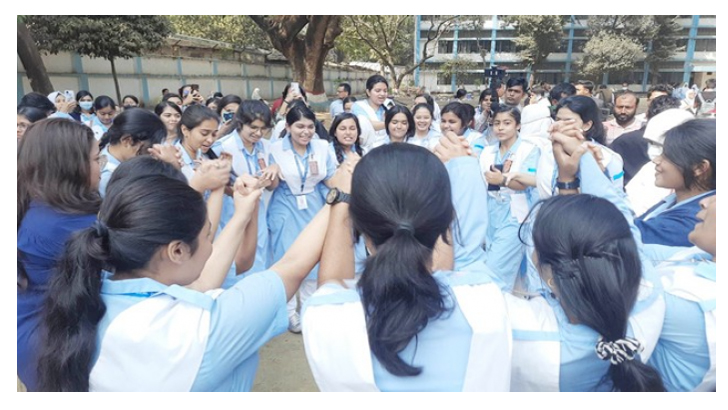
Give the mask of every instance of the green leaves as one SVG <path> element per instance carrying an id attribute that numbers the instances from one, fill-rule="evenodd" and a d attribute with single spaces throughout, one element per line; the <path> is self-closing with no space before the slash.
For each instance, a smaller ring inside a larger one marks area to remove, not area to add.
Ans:
<path id="1" fill-rule="evenodd" d="M 117 58 L 130 58 L 141 54 L 145 51 L 160 48 L 171 31 L 171 27 L 166 17 L 160 16 L 27 16 L 26 22 L 40 48 L 54 54 L 63 51 L 75 52 L 87 56 L 111 60 Z"/>

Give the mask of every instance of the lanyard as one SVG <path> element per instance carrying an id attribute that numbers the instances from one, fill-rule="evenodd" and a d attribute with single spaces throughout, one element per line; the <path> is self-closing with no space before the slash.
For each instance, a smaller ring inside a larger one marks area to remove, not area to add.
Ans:
<path id="1" fill-rule="evenodd" d="M 291 148 L 294 154 L 294 157 L 296 164 L 297 169 L 301 178 L 301 186 L 300 191 L 303 192 L 304 186 L 308 175 L 309 167 L 309 156 L 311 151 L 309 143 L 306 148 L 306 152 L 302 161 L 299 161 L 299 155 L 292 146 Z M 302 166 L 304 170 L 301 169 Z"/>

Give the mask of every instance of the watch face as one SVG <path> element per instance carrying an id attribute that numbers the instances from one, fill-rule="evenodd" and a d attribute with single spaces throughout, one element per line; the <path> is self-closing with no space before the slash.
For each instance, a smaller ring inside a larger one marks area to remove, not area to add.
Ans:
<path id="1" fill-rule="evenodd" d="M 333 204 L 336 199 L 338 195 L 338 190 L 334 188 L 333 188 L 328 192 L 326 200 L 327 204 Z"/>

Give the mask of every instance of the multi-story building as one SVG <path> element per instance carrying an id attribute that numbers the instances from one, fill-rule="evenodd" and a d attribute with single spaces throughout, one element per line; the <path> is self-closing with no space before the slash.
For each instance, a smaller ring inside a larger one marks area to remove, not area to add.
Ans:
<path id="1" fill-rule="evenodd" d="M 472 24 L 455 26 L 441 36 L 437 44 L 431 44 L 429 49 L 435 53 L 415 75 L 415 83 L 432 91 L 449 92 L 460 86 L 468 88 L 483 88 L 487 82 L 483 71 L 494 66 L 505 69 L 508 77 L 531 77 L 528 67 L 521 61 L 517 52 L 515 40 L 516 35 L 513 27 L 504 25 L 497 15 L 483 17 L 483 26 L 475 30 Z M 605 73 L 599 82 L 612 84 L 631 83 L 630 89 L 643 92 L 651 83 L 694 83 L 702 87 L 708 78 L 716 78 L 716 15 L 685 15 L 678 18 L 681 28 L 677 42 L 685 49 L 676 53 L 668 60 L 660 63 L 658 67 L 659 76 L 651 75 L 649 64 L 643 60 L 637 61 L 632 72 L 618 75 Z M 573 15 L 567 17 L 563 30 L 563 38 L 559 50 L 549 55 L 547 60 L 539 69 L 534 80 L 552 83 L 581 80 L 577 63 L 581 59 L 588 36 L 587 27 L 588 15 Z M 444 63 L 456 58 L 469 60 L 478 64 L 473 69 L 455 76 L 443 74 L 440 69 Z M 419 17 L 415 26 L 416 48 L 415 56 L 422 55 L 419 51 L 424 46 L 429 23 Z"/>

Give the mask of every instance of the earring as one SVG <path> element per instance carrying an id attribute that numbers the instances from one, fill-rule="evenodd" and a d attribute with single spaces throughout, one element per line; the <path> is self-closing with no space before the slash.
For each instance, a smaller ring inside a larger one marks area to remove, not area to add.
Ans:
<path id="1" fill-rule="evenodd" d="M 554 286 L 553 279 L 553 277 L 552 277 L 548 279 L 547 282 L 548 287 L 553 290 Z"/>

